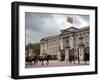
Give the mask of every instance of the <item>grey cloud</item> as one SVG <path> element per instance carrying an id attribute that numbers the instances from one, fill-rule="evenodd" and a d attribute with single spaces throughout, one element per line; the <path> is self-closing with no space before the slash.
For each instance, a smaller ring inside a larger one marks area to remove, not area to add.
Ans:
<path id="1" fill-rule="evenodd" d="M 25 13 L 25 21 L 26 35 L 26 44 L 34 42 L 32 43 L 37 42 L 39 42 L 41 38 L 49 36 L 55 35 L 59 33 L 61 29 L 61 27 L 62 26 L 66 27 L 65 24 L 66 26 L 66 21 L 62 22 L 61 23 L 61 24 L 60 28 L 59 25 L 60 23 L 56 22 L 55 18 L 54 20 L 54 15 L 58 15 L 57 18 L 57 19 L 61 19 L 61 15 L 66 18 L 67 15 L 60 14 L 60 16 L 59 18 L 59 14 L 54 14 L 40 13 L 26 12 Z M 75 24 L 75 26 L 79 26 L 80 24 L 79 20 L 78 20 L 76 16 L 75 18 L 73 14 L 74 19 L 73 17 L 73 19 Z M 80 16 L 80 17 L 88 22 L 89 22 L 89 16 Z"/>
<path id="2" fill-rule="evenodd" d="M 81 18 L 88 22 L 90 21 L 90 19 L 89 15 L 82 15 Z"/>
<path id="3" fill-rule="evenodd" d="M 25 15 L 25 21 L 26 19 L 25 23 L 26 29 L 28 29 L 39 32 L 44 33 L 44 32 L 48 34 L 49 34 L 48 30 L 52 32 L 50 33 L 52 33 L 56 32 L 52 30 L 55 30 L 53 29 L 56 25 L 57 26 L 54 20 L 53 19 L 52 14 L 46 14 L 36 13 L 26 12 Z M 51 26 L 52 26 L 52 27 L 51 28 Z"/>

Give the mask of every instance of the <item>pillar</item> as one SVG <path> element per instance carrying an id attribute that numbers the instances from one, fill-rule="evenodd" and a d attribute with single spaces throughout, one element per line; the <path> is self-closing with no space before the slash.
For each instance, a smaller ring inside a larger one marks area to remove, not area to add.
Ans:
<path id="1" fill-rule="evenodd" d="M 60 49 L 63 50 L 64 49 L 63 46 L 63 39 L 64 38 L 60 39 Z"/>
<path id="2" fill-rule="evenodd" d="M 84 49 L 83 48 L 79 48 L 79 59 L 80 61 L 84 61 Z"/>
<path id="3" fill-rule="evenodd" d="M 59 62 L 61 60 L 60 51 L 58 51 L 57 56 Z"/>
<path id="4" fill-rule="evenodd" d="M 65 51 L 65 60 L 68 61 L 69 61 L 69 50 L 67 48 Z"/>

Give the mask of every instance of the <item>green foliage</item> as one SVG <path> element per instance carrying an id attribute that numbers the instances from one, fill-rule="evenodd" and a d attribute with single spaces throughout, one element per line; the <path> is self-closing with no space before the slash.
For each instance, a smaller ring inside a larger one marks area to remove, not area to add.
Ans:
<path id="1" fill-rule="evenodd" d="M 32 44 L 30 42 L 29 44 L 25 46 L 25 48 L 28 52 L 29 49 L 32 49 Z"/>
<path id="2" fill-rule="evenodd" d="M 26 45 L 26 50 L 29 51 L 27 50 L 32 49 L 34 54 L 37 55 L 41 54 L 40 53 L 40 43 L 32 43 L 34 44 L 29 43 L 31 44 Z"/>

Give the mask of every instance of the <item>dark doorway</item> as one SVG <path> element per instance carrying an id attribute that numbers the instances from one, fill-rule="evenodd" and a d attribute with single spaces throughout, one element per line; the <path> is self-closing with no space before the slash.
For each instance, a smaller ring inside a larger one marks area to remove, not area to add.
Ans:
<path id="1" fill-rule="evenodd" d="M 86 47 L 84 51 L 84 59 L 85 61 L 89 61 L 90 56 L 89 51 L 89 47 Z"/>
<path id="2" fill-rule="evenodd" d="M 89 53 L 85 53 L 84 58 L 85 61 L 89 61 Z"/>
<path id="3" fill-rule="evenodd" d="M 74 60 L 74 49 L 70 49 L 69 52 L 69 62 L 75 61 Z"/>
<path id="4" fill-rule="evenodd" d="M 65 51 L 63 50 L 61 50 L 61 61 L 64 61 L 65 59 Z"/>

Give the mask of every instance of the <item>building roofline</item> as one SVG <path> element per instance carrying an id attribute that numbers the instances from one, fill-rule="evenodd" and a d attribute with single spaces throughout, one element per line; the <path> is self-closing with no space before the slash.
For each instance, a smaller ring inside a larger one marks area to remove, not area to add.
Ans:
<path id="1" fill-rule="evenodd" d="M 71 33 L 78 32 L 89 29 L 89 26 L 84 26 L 86 27 L 78 28 L 72 27 L 62 30 L 61 29 L 61 33 L 57 35 L 51 36 L 46 37 L 41 39 L 40 41 L 48 41 L 49 39 L 53 39 L 58 37 L 67 30 L 71 28 L 74 28 L 76 30 L 72 31 L 67 31 Z"/>
<path id="2" fill-rule="evenodd" d="M 44 40 L 45 41 L 50 40 L 48 39 L 53 39 L 59 37 L 59 33 L 58 35 L 49 36 L 41 39 L 40 41 Z"/>

